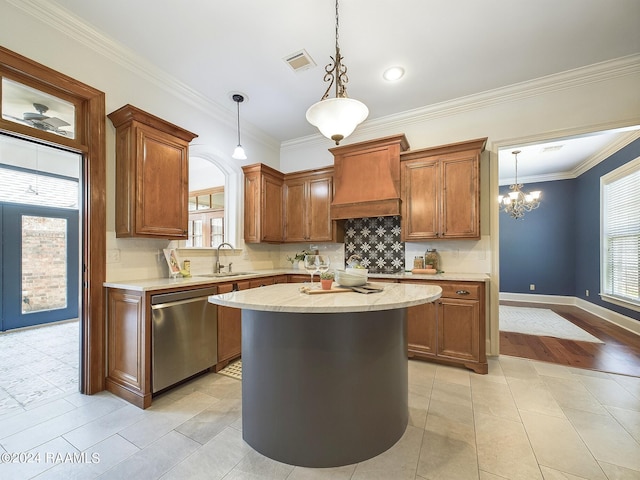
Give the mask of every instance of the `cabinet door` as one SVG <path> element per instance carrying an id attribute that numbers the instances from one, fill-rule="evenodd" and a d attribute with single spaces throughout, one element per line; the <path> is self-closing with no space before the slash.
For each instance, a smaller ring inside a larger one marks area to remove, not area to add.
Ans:
<path id="1" fill-rule="evenodd" d="M 333 184 L 332 177 L 317 178 L 311 179 L 308 183 L 308 199 L 306 212 L 307 214 L 308 235 L 307 240 L 316 241 L 332 241 L 333 237 L 332 226 L 332 222 L 330 216 L 330 208 L 332 197 Z"/>
<path id="2" fill-rule="evenodd" d="M 260 241 L 259 233 L 260 211 L 260 190 L 261 182 L 259 173 L 245 173 L 244 190 L 244 238 L 246 243 L 256 243 Z"/>
<path id="3" fill-rule="evenodd" d="M 439 163 L 437 158 L 429 157 L 402 162 L 402 220 L 401 224 L 402 232 L 402 239 L 405 241 L 418 240 L 438 237 L 439 231 Z"/>
<path id="4" fill-rule="evenodd" d="M 442 205 L 441 236 L 445 238 L 480 238 L 479 189 L 479 160 L 477 155 L 463 152 L 458 154 L 451 154 L 441 160 L 442 192 Z"/>
<path id="5" fill-rule="evenodd" d="M 432 302 L 427 304 L 410 307 L 407 310 L 407 329 L 408 351 L 410 358 L 414 354 L 426 354 L 435 355 L 437 346 L 436 321 L 436 304 Z"/>
<path id="6" fill-rule="evenodd" d="M 281 242 L 283 239 L 283 182 L 265 174 L 262 178 L 262 203 L 260 207 L 261 212 L 260 227 L 262 233 L 261 237 L 261 241 L 272 242 Z"/>
<path id="7" fill-rule="evenodd" d="M 479 336 L 480 326 L 480 302 L 476 300 L 466 300 L 442 297 L 439 302 L 437 319 L 438 339 L 438 357 L 478 362 L 480 357 L 480 340 Z"/>
<path id="8" fill-rule="evenodd" d="M 241 352 L 241 309 L 223 306 L 218 306 L 217 310 L 218 332 L 218 357 L 217 361 L 220 363 L 240 356 Z M 232 291 L 234 284 L 230 283 L 218 286 L 218 293 L 228 293 Z M 249 288 L 249 282 L 237 282 L 237 286 L 240 291 Z"/>
<path id="9" fill-rule="evenodd" d="M 178 142 L 173 136 L 144 125 L 137 125 L 136 193 L 136 233 L 140 235 L 148 235 L 156 237 L 179 238 L 186 238 L 188 223 L 188 150 L 186 144 Z"/>
<path id="10" fill-rule="evenodd" d="M 306 201 L 308 184 L 303 180 L 288 180 L 285 184 L 285 190 L 284 194 L 285 204 L 285 241 L 292 242 L 302 242 L 308 240 L 308 229 Z"/>

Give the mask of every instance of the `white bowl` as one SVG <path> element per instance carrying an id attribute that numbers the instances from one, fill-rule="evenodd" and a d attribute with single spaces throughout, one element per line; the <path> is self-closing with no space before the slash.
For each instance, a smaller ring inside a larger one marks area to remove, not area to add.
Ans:
<path id="1" fill-rule="evenodd" d="M 360 286 L 366 284 L 367 280 L 366 275 L 354 275 L 341 270 L 336 270 L 335 275 L 335 281 L 340 285 L 350 287 L 356 286 Z"/>
<path id="2" fill-rule="evenodd" d="M 347 274 L 358 275 L 363 275 L 366 277 L 368 274 L 368 269 L 362 268 L 357 268 L 347 267 L 345 271 Z"/>

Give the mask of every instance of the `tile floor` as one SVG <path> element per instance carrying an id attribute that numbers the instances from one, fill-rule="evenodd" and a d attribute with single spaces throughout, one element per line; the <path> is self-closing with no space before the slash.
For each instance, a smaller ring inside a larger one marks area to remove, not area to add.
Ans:
<path id="1" fill-rule="evenodd" d="M 155 399 L 151 408 L 143 411 L 106 392 L 88 397 L 77 393 L 77 322 L 51 328 L 47 327 L 22 332 L 8 343 L 10 333 L 0 337 L 0 460 L 7 454 L 24 454 L 11 457 L 16 463 L 0 462 L 0 479 L 91 479 L 260 479 L 467 480 L 529 479 L 560 480 L 598 479 L 619 480 L 640 479 L 640 378 L 595 372 L 506 356 L 490 359 L 489 375 L 477 375 L 462 369 L 409 360 L 409 426 L 399 442 L 381 455 L 355 465 L 325 469 L 299 468 L 277 462 L 258 454 L 242 440 L 241 381 L 210 372 Z M 36 383 L 35 394 L 29 394 L 28 379 Z"/>
<path id="2" fill-rule="evenodd" d="M 22 412 L 31 405 L 59 395 L 78 391 L 79 367 L 79 323 L 77 319 L 72 321 L 13 331 L 0 334 L 0 416 L 7 413 Z"/>
<path id="3" fill-rule="evenodd" d="M 156 398 L 151 408 L 143 411 L 106 392 L 91 396 L 65 392 L 0 414 L 0 454 L 26 453 L 33 460 L 28 463 L 0 463 L 0 478 L 7 479 L 186 479 L 311 479 L 422 480 L 577 479 L 640 480 L 640 378 L 601 373 L 511 357 L 491 358 L 489 375 L 477 375 L 462 369 L 409 360 L 410 397 L 410 424 L 399 442 L 381 455 L 358 464 L 328 469 L 299 468 L 273 461 L 253 451 L 241 438 L 241 381 L 211 372 Z"/>

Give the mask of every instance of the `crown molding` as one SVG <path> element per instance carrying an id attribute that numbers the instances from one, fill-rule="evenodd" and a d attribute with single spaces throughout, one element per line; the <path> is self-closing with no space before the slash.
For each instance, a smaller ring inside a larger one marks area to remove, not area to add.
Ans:
<path id="1" fill-rule="evenodd" d="M 634 141 L 640 138 L 640 130 L 633 130 L 635 131 L 628 132 L 588 158 L 583 162 L 574 168 L 572 172 L 575 178 L 581 175 L 608 158 Z"/>
<path id="2" fill-rule="evenodd" d="M 456 115 L 506 103 L 513 102 L 562 90 L 572 89 L 581 86 L 605 81 L 616 78 L 640 73 L 640 53 L 594 64 L 483 92 L 466 96 L 371 120 L 367 120 L 356 129 L 357 138 L 367 139 L 383 135 L 392 130 L 401 132 L 408 125 L 426 122 L 438 118 Z M 281 144 L 283 149 L 320 145 L 323 137 L 317 134 L 286 141 Z"/>
<path id="3" fill-rule="evenodd" d="M 43 2 L 36 0 L 5 0 L 10 4 L 69 37 L 139 76 L 144 78 L 168 93 L 202 112 L 211 118 L 232 128 L 236 128 L 236 112 L 226 108 L 183 83 L 137 54 L 94 28 L 69 11 L 53 3 Z M 279 149 L 280 143 L 255 126 L 247 122 L 243 122 L 243 135 L 263 144 L 272 149 Z"/>

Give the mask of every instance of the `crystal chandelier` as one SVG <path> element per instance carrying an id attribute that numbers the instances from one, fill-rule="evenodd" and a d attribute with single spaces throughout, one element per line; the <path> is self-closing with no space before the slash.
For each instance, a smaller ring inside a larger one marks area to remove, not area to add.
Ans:
<path id="1" fill-rule="evenodd" d="M 510 214 L 512 218 L 517 219 L 521 218 L 528 212 L 539 207 L 541 191 L 533 191 L 528 194 L 522 191 L 523 184 L 518 184 L 517 173 L 517 155 L 522 151 L 516 150 L 511 153 L 515 156 L 515 183 L 509 186 L 511 192 L 506 196 L 499 195 L 498 200 L 503 212 Z"/>
<path id="2" fill-rule="evenodd" d="M 336 145 L 354 131 L 356 127 L 366 119 L 369 113 L 368 107 L 358 100 L 347 98 L 345 83 L 348 83 L 347 68 L 342 62 L 343 58 L 340 53 L 338 28 L 339 30 L 338 1 L 336 0 L 335 57 L 330 57 L 332 61 L 325 68 L 324 81 L 330 83 L 321 100 L 310 107 L 305 114 L 308 122 L 317 127 L 324 136 L 335 141 Z M 335 83 L 335 98 L 328 99 L 329 92 Z"/>

